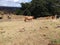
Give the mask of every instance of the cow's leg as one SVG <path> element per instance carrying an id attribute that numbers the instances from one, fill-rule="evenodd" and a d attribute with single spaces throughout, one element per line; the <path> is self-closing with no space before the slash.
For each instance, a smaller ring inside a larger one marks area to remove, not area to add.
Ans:
<path id="1" fill-rule="evenodd" d="M 26 22 L 30 20 L 26 19 L 24 21 Z"/>
<path id="2" fill-rule="evenodd" d="M 26 19 L 23 20 L 26 22 Z"/>

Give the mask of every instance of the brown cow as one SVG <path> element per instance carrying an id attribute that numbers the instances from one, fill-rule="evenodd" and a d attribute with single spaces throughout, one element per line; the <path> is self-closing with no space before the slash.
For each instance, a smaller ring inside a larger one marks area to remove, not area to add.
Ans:
<path id="1" fill-rule="evenodd" d="M 51 16 L 52 19 L 56 19 L 56 17 L 55 16 Z"/>
<path id="2" fill-rule="evenodd" d="M 25 22 L 28 21 L 32 20 L 34 17 L 32 16 L 25 16 L 24 22 L 25 20 Z"/>
<path id="3" fill-rule="evenodd" d="M 8 19 L 11 19 L 11 16 L 8 16 Z"/>

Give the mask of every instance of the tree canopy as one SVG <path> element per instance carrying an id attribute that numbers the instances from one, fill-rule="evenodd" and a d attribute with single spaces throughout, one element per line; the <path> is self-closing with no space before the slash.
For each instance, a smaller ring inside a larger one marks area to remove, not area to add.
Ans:
<path id="1" fill-rule="evenodd" d="M 17 14 L 21 15 L 19 14 L 26 15 L 31 15 L 37 17 L 43 16 L 47 16 L 50 15 L 48 16 L 52 15 L 56 15 L 54 14 L 60 15 L 60 0 L 32 0 L 31 2 L 27 3 L 21 3 L 21 7 L 18 11 L 17 9 L 16 15 Z"/>

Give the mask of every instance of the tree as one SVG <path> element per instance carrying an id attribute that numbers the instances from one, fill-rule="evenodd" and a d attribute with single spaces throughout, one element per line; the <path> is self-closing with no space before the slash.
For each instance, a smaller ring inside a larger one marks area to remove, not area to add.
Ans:
<path id="1" fill-rule="evenodd" d="M 60 1 L 59 0 L 38 0 L 38 1 L 37 0 L 33 0 L 31 2 L 28 3 L 21 3 L 21 8 L 20 8 L 20 11 L 18 12 L 19 14 L 22 13 L 23 15 L 32 15 L 32 16 L 35 16 L 35 19 L 36 17 L 40 17 L 40 16 L 50 16 L 50 15 L 60 14 L 60 7 L 59 7 L 60 6 Z M 19 12 L 20 12 L 20 13 Z"/>

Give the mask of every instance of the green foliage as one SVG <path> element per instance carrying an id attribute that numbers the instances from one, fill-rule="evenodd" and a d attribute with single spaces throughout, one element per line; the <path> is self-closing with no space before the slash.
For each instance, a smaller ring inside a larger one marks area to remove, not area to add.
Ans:
<path id="1" fill-rule="evenodd" d="M 20 12 L 21 14 L 20 10 L 16 10 L 16 15 L 19 15 Z"/>
<path id="2" fill-rule="evenodd" d="M 50 43 L 55 44 L 60 44 L 60 39 L 55 39 L 50 41 L 52 42 Z"/>
<path id="3" fill-rule="evenodd" d="M 26 3 L 21 3 L 21 7 L 20 10 L 16 11 L 17 13 L 16 14 L 31 15 L 32 15 L 36 17 L 44 16 L 53 15 L 57 14 L 60 15 L 60 6 L 59 8 L 60 4 L 60 1 L 58 0 L 37 0 L 39 1 L 35 0 L 30 1 L 32 2 Z"/>
<path id="4" fill-rule="evenodd" d="M 27 8 L 24 12 L 24 15 L 26 15 L 30 16 L 31 14 L 31 13 Z"/>

